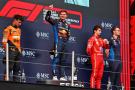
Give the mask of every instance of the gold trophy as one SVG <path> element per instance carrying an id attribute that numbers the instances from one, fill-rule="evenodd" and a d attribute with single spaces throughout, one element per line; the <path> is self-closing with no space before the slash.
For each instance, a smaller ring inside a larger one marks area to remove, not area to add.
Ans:
<path id="1" fill-rule="evenodd" d="M 68 33 L 67 30 L 63 29 L 60 29 L 58 34 L 60 37 L 67 38 L 68 37 Z"/>

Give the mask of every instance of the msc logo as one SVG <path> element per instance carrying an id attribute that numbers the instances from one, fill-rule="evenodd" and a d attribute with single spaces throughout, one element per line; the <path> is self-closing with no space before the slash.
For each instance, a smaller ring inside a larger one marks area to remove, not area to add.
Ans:
<path id="1" fill-rule="evenodd" d="M 0 12 L 0 16 L 3 16 L 10 17 L 10 18 L 17 14 L 27 17 L 27 20 L 30 21 L 35 21 L 36 19 L 39 15 L 43 9 L 47 9 L 48 11 L 49 7 L 47 6 L 40 5 L 36 4 L 33 4 L 28 2 L 24 2 L 16 0 L 8 0 L 8 1 L 5 6 L 4 6 Z M 80 20 L 80 21 L 79 25 L 73 24 L 70 25 L 71 28 L 75 28 L 80 29 L 82 28 L 82 14 L 80 12 L 69 10 L 66 11 L 69 13 L 69 14 L 79 16 Z M 54 8 L 51 10 L 59 12 L 59 11 L 63 9 L 58 8 Z"/>
<path id="2" fill-rule="evenodd" d="M 113 24 L 108 22 L 103 22 L 102 21 L 101 26 L 106 29 L 111 29 Z"/>
<path id="3" fill-rule="evenodd" d="M 69 39 L 69 43 L 76 43 L 76 37 L 70 36 Z"/>
<path id="4" fill-rule="evenodd" d="M 35 56 L 36 52 L 31 50 L 24 50 L 23 49 L 22 54 L 24 57 L 35 58 Z"/>
<path id="5" fill-rule="evenodd" d="M 36 78 L 39 79 L 49 79 L 50 77 L 48 76 L 51 76 L 47 73 L 39 73 L 39 71 L 36 75 Z"/>
<path id="6" fill-rule="evenodd" d="M 0 47 L 0 54 L 5 54 L 5 52 L 4 48 Z"/>
<path id="7" fill-rule="evenodd" d="M 36 32 L 36 37 L 38 38 L 45 39 L 49 40 L 49 36 L 50 38 L 49 33 L 41 32 L 37 31 L 39 32 Z"/>
<path id="8" fill-rule="evenodd" d="M 86 63 L 89 59 L 88 57 L 77 57 L 77 62 L 82 64 Z"/>

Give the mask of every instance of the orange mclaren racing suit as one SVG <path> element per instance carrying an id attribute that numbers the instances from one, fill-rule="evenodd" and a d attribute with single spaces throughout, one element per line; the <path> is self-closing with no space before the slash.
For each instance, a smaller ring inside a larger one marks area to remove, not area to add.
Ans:
<path id="1" fill-rule="evenodd" d="M 90 80 L 90 88 L 102 89 L 101 88 L 101 81 L 104 69 L 104 65 L 103 54 L 103 48 L 109 48 L 109 45 L 105 43 L 105 42 L 101 37 L 93 35 L 88 41 L 87 48 L 87 50 L 86 50 L 88 54 L 91 58 L 92 68 L 92 72 Z"/>
<path id="2" fill-rule="evenodd" d="M 21 50 L 20 45 L 20 40 L 21 32 L 20 28 L 17 28 L 13 26 L 8 26 L 5 30 L 4 28 L 3 34 L 3 38 L 2 43 L 4 48 L 6 48 L 6 43 L 10 44 L 9 45 L 9 71 L 10 73 L 13 69 L 13 81 L 19 81 L 18 75 L 19 73 L 20 67 L 20 63 L 18 62 L 19 60 Z M 5 65 L 5 61 L 6 57 L 3 58 L 3 62 Z M 4 80 L 7 79 L 5 78 L 6 74 L 5 73 Z"/>
<path id="3" fill-rule="evenodd" d="M 4 30 L 3 34 L 3 38 L 2 42 L 5 49 L 6 47 L 6 43 L 8 43 L 8 41 L 12 43 L 12 45 L 14 45 L 19 51 L 20 49 L 20 39 L 21 33 L 20 28 L 16 28 L 12 26 L 9 26 Z"/>

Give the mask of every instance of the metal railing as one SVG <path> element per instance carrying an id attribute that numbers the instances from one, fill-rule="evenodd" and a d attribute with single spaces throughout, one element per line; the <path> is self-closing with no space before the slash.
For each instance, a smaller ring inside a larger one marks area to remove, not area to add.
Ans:
<path id="1" fill-rule="evenodd" d="M 75 68 L 79 69 L 77 70 L 83 70 L 90 71 L 93 69 L 79 67 L 75 65 L 75 62 L 77 62 L 75 58 L 77 56 L 81 56 L 85 57 L 90 58 L 89 56 L 85 55 L 76 54 L 75 51 L 72 51 L 72 53 L 65 53 L 65 54 L 71 55 L 72 59 L 71 57 L 72 61 L 71 59 L 72 63 L 71 61 L 71 66 L 66 66 L 56 65 L 59 67 L 63 67 L 72 69 L 71 70 L 71 83 L 70 81 L 71 84 L 69 85 L 74 86 L 75 82 L 74 81 L 74 76 Z M 51 64 L 39 63 L 41 62 L 37 63 L 39 62 L 35 63 L 27 61 L 17 61 L 9 60 L 9 48 L 7 47 L 9 47 L 7 43 L 6 45 L 6 81 L 10 81 L 10 77 L 9 79 L 10 75 L 9 68 L 9 62 L 19 62 L 25 64 L 29 64 L 33 65 L 31 64 L 35 65 L 46 66 L 51 66 Z M 47 52 L 49 53 L 51 51 L 47 50 L 34 49 L 28 48 L 22 48 L 25 50 L 26 49 L 38 51 Z M 110 80 L 108 80 L 108 84 L 102 84 L 102 85 L 107 87 L 107 90 L 110 90 L 110 87 L 114 85 L 111 85 L 111 84 Z M 26 74 L 26 78 L 32 79 L 36 79 L 38 77 L 33 76 L 35 77 L 31 76 L 27 76 Z M 83 84 L 88 84 L 89 86 L 90 83 L 89 82 L 81 81 L 80 82 L 84 83 L 81 85 L 83 86 Z M 104 70 L 104 73 L 110 73 L 110 71 L 108 71 Z M 122 84 L 122 90 L 124 90 L 124 86 Z M 130 87 L 128 88 L 134 89 L 135 87 Z M 0 76 L 4 76 L 4 74 L 0 74 Z M 112 72 L 115 73 L 121 73 L 119 72 Z M 123 75 L 128 73 L 122 73 Z M 128 63 L 126 61 L 123 63 Z M 61 53 L 63 52 L 59 52 L 57 53 Z M 1 62 L 2 60 L 3 59 L 0 60 Z M 120 60 L 115 60 L 118 61 Z M 135 76 L 135 75 L 131 75 L 134 76 Z M 135 63 L 134 61 L 133 63 Z"/>

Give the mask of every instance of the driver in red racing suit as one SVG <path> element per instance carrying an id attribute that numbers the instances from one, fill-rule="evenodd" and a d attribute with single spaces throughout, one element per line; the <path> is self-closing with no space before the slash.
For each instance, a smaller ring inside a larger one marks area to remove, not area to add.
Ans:
<path id="1" fill-rule="evenodd" d="M 103 48 L 107 48 L 105 49 L 109 48 L 109 43 L 107 39 L 103 39 L 100 37 L 101 31 L 101 27 L 99 25 L 95 25 L 97 26 L 94 26 L 93 32 L 94 32 L 93 36 L 89 38 L 87 46 L 87 50 L 86 50 L 88 55 L 91 57 L 92 69 L 92 73 L 90 79 L 90 88 L 101 89 L 101 80 L 103 75 L 104 67 L 103 51 Z"/>

